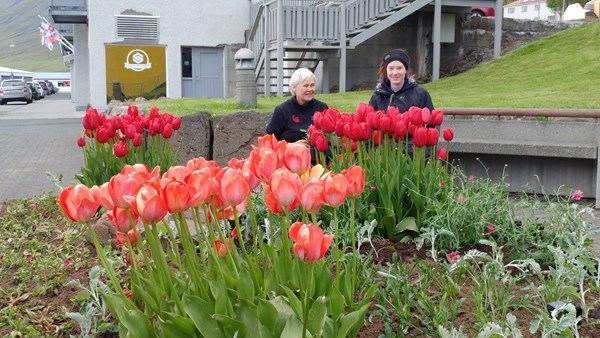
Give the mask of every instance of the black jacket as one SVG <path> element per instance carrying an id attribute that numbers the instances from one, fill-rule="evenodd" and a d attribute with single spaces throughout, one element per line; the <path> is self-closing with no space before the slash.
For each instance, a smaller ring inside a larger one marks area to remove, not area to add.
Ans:
<path id="1" fill-rule="evenodd" d="M 266 129 L 266 134 L 273 134 L 279 140 L 285 140 L 288 142 L 294 142 L 307 137 L 307 128 L 311 125 L 314 112 L 322 111 L 328 108 L 325 103 L 315 99 L 308 102 L 306 106 L 299 105 L 295 96 L 275 107 L 273 115 Z"/>
<path id="2" fill-rule="evenodd" d="M 405 77 L 403 87 L 397 92 L 393 92 L 388 82 L 384 80 L 375 91 L 372 96 L 369 103 L 375 110 L 382 110 L 386 111 L 389 106 L 397 107 L 401 113 L 406 112 L 412 105 L 421 108 L 426 107 L 433 111 L 434 107 L 431 98 L 428 92 L 413 81 Z"/>

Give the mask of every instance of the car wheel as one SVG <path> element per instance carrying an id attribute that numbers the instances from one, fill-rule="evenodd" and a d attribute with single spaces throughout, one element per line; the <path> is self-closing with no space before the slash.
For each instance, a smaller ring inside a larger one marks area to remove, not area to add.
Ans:
<path id="1" fill-rule="evenodd" d="M 0 100 L 0 105 L 4 105 L 6 102 L 2 100 Z"/>

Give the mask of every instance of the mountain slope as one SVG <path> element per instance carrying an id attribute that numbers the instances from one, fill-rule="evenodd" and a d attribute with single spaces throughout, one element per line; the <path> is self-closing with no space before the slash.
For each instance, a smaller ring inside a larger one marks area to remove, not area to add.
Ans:
<path id="1" fill-rule="evenodd" d="M 70 71 L 63 64 L 59 46 L 55 44 L 53 51 L 48 50 L 45 46 L 42 46 L 38 29 L 41 20 L 36 16 L 39 15 L 51 21 L 48 12 L 48 2 L 45 0 L 0 0 L 0 27 L 2 27 L 2 38 L 0 41 L 0 66 L 36 72 Z M 13 44 L 15 47 L 8 47 Z"/>

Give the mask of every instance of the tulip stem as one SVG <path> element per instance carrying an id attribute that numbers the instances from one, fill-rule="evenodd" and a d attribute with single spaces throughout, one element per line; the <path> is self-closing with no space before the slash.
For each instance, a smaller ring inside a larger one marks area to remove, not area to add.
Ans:
<path id="1" fill-rule="evenodd" d="M 95 247 L 96 247 L 96 251 L 101 260 L 112 283 L 115 290 L 119 295 L 123 299 L 127 299 L 121 286 L 119 283 L 111 264 L 110 264 L 102 246 L 100 244 L 95 231 L 92 226 L 91 221 L 87 221 L 87 227 Z"/>
<path id="2" fill-rule="evenodd" d="M 354 196 L 351 200 L 351 212 L 350 227 L 351 235 L 352 257 L 352 282 L 351 289 L 354 294 L 356 282 L 357 262 L 357 255 L 358 255 L 356 246 L 355 221 L 355 203 L 356 199 Z"/>
<path id="3" fill-rule="evenodd" d="M 308 317 L 310 305 L 310 296 L 312 293 L 313 271 L 313 265 L 316 264 L 312 262 L 308 264 L 308 275 L 306 281 L 304 300 L 303 312 L 303 323 L 302 338 L 306 337 L 306 334 L 308 322 Z"/>

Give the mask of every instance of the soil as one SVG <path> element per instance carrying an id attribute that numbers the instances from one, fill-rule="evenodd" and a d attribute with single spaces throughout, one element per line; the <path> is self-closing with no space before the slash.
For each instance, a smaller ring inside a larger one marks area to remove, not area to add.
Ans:
<path id="1" fill-rule="evenodd" d="M 427 247 L 418 251 L 413 243 L 400 243 L 385 239 L 373 238 L 374 252 L 369 244 L 361 246 L 361 253 L 373 255 L 373 265 L 386 268 L 392 262 L 395 255 L 401 258 L 405 264 L 412 264 L 417 259 L 428 264 L 435 264 L 427 255 Z M 4 297 L 0 299 L 0 308 L 18 305 L 25 306 L 34 312 L 39 311 L 45 313 L 63 313 L 67 311 L 77 312 L 80 306 L 72 301 L 80 290 L 75 287 L 66 287 L 61 285 L 53 295 L 31 296 L 9 303 Z M 59 337 L 66 337 L 70 334 L 76 336 L 80 333 L 78 325 L 61 316 L 54 315 L 55 321 L 51 323 L 41 319 L 37 322 L 33 319 L 36 327 L 48 336 Z M 469 328 L 475 324 L 475 319 L 471 316 L 473 312 L 472 291 L 472 285 L 466 284 L 461 286 L 460 297 L 465 299 L 458 316 L 451 325 L 457 328 L 463 326 L 463 332 L 469 336 L 475 336 L 477 332 L 470 332 Z M 365 338 L 385 335 L 385 326 L 382 318 L 376 315 L 377 306 L 373 305 L 365 323 L 359 333 L 358 337 Z M 510 309 L 512 313 L 518 318 L 518 325 L 525 337 L 539 337 L 529 333 L 529 323 L 535 318 L 534 314 L 522 309 Z M 582 337 L 600 337 L 600 325 L 589 325 L 592 320 L 584 320 L 579 326 L 579 332 Z M 65 268 L 69 279 L 79 279 L 83 285 L 88 285 L 89 281 L 87 268 L 76 270 Z M 0 281 L 0 290 L 9 290 L 14 287 L 12 275 L 14 270 L 3 271 L 3 277 Z M 64 231 L 61 227 L 65 227 L 64 217 L 57 212 L 47 216 L 56 217 L 57 230 Z M 589 304 L 597 304 L 596 300 L 600 296 L 597 291 L 593 291 L 588 294 Z M 89 259 L 93 262 L 96 258 L 92 246 L 81 237 L 79 244 L 88 246 L 92 254 Z M 418 327 L 409 332 L 408 337 L 425 336 Z M 0 329 L 0 336 L 9 336 L 12 328 Z M 0 216 L 7 211 L 0 203 Z M 600 309 L 598 307 L 589 312 L 591 317 Z M 108 333 L 101 337 L 116 337 L 116 334 Z M 482 251 L 487 251 L 486 247 L 477 247 Z M 32 290 L 35 285 L 28 285 Z M 377 255 L 372 254 L 377 251 Z"/>

